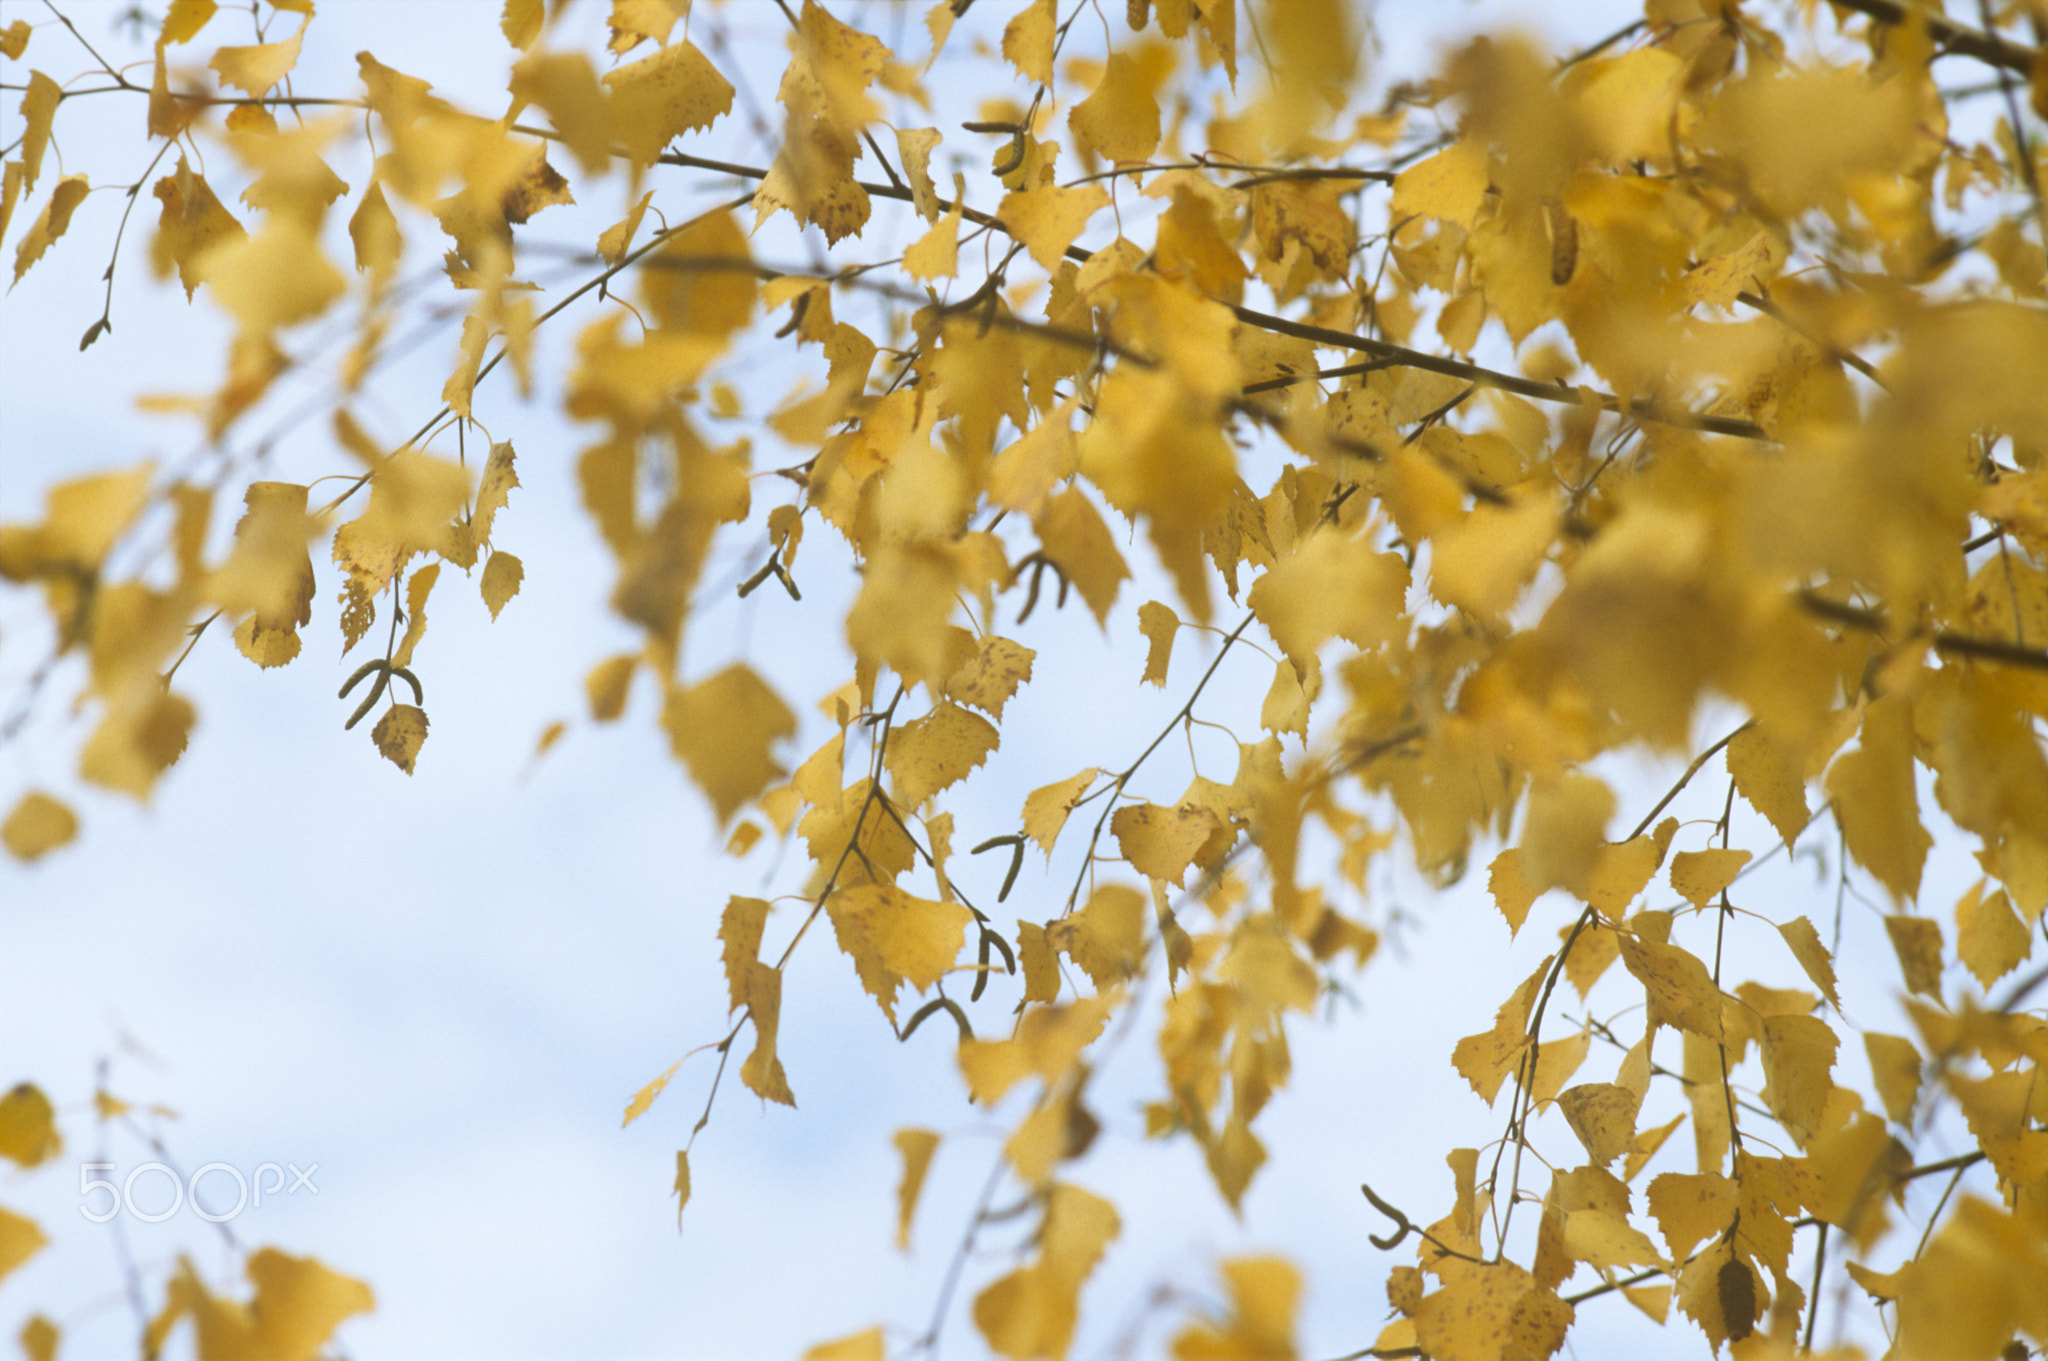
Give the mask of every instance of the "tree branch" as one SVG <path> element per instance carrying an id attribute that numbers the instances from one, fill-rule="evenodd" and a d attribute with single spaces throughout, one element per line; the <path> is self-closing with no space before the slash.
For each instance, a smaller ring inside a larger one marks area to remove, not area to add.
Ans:
<path id="1" fill-rule="evenodd" d="M 2042 49 L 2011 42 L 1997 35 L 1979 31 L 1958 23 L 1935 11 L 1914 7 L 1911 12 L 1925 19 L 1930 34 L 1946 52 L 1973 57 L 1990 65 L 2027 76 L 2043 57 Z M 1838 8 L 1857 11 L 1889 27 L 1907 23 L 1908 7 L 1897 0 L 1831 0 Z"/>

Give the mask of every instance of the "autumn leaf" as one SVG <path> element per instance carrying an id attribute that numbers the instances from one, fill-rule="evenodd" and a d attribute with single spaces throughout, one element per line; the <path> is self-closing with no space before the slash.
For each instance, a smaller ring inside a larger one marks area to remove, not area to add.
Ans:
<path id="1" fill-rule="evenodd" d="M 1492 1030 L 1459 1040 L 1453 1052 L 1453 1065 L 1482 1099 L 1491 1105 L 1508 1073 L 1520 1067 L 1528 1047 L 1527 1021 L 1539 988 L 1549 968 L 1549 960 L 1526 980 L 1498 1010 Z"/>
<path id="2" fill-rule="evenodd" d="M 924 993 L 955 965 L 971 915 L 964 906 L 918 898 L 888 884 L 870 884 L 840 890 L 827 899 L 827 909 L 842 951 L 852 958 L 864 988 L 874 996 L 893 1023 L 898 990 L 905 981 Z"/>
<path id="3" fill-rule="evenodd" d="M 43 209 L 17 246 L 13 282 L 17 285 L 28 270 L 68 228 L 73 213 L 89 192 L 88 177 L 78 174 L 64 177 L 53 190 Z"/>
<path id="4" fill-rule="evenodd" d="M 941 1137 L 928 1129 L 900 1129 L 892 1138 L 903 1161 L 897 1196 L 898 1208 L 896 1244 L 899 1251 L 909 1251 L 911 1224 L 931 1161 Z"/>
<path id="5" fill-rule="evenodd" d="M 673 751 L 684 763 L 723 824 L 747 801 L 757 796 L 782 771 L 770 752 L 777 741 L 796 732 L 795 716 L 749 666 L 733 665 L 698 683 L 669 689 L 661 718 Z"/>
<path id="6" fill-rule="evenodd" d="M 16 1085 L 0 1098 L 0 1154 L 23 1168 L 34 1167 L 61 1151 L 62 1142 L 54 1123 L 54 1107 L 39 1088 L 24 1082 Z"/>
<path id="7" fill-rule="evenodd" d="M 34 1221 L 0 1207 L 0 1280 L 2 1280 L 49 1241 Z"/>
<path id="8" fill-rule="evenodd" d="M 611 96 L 611 130 L 638 165 L 650 166 L 671 141 L 685 132 L 705 129 L 730 110 L 735 90 L 696 47 L 686 41 L 664 46 L 660 51 L 614 69 L 602 81 Z"/>
<path id="9" fill-rule="evenodd" d="M 393 705 L 372 730 L 372 739 L 380 753 L 407 774 L 411 776 L 419 752 L 427 736 L 428 720 L 425 712 L 415 705 Z"/>
<path id="10" fill-rule="evenodd" d="M 647 1111 L 665 1088 L 681 1065 L 680 1059 L 634 1095 L 626 1107 L 621 1126 L 629 1125 Z"/>
<path id="11" fill-rule="evenodd" d="M 71 809 L 59 800 L 40 791 L 31 791 L 20 799 L 0 826 L 0 840 L 18 860 L 32 862 L 72 841 L 77 833 L 78 819 Z"/>
<path id="12" fill-rule="evenodd" d="M 896 798 L 906 808 L 916 808 L 937 793 L 964 778 L 984 762 L 999 740 L 996 728 L 985 719 L 951 703 L 942 703 L 923 717 L 906 724 L 891 733 L 886 762 L 895 784 Z"/>

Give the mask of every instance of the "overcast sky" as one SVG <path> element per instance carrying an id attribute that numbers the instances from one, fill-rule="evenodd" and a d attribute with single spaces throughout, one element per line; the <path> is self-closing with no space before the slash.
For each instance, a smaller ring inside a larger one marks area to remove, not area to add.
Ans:
<path id="1" fill-rule="evenodd" d="M 96 1133 L 89 1100 L 101 1061 L 116 1095 L 178 1112 L 146 1123 L 180 1167 L 296 1165 L 318 1189 L 274 1196 L 226 1224 L 241 1248 L 276 1244 L 369 1281 L 378 1305 L 338 1334 L 353 1358 L 796 1356 L 814 1342 L 883 1322 L 898 1341 L 923 1329 L 971 1205 L 1020 1106 L 982 1113 L 967 1106 L 942 1025 L 898 1045 L 824 934 L 790 965 L 780 1047 L 800 1109 L 765 1108 L 730 1077 L 693 1157 L 696 1189 L 679 1234 L 668 1186 L 716 1061 L 699 1053 L 645 1118 L 621 1131 L 625 1101 L 686 1052 L 724 1034 L 725 992 L 713 931 L 727 894 L 789 892 L 803 876 L 796 850 L 729 861 L 707 809 L 667 752 L 644 681 L 624 723 L 572 731 L 537 763 L 534 739 L 554 719 L 580 720 L 584 671 L 635 639 L 605 611 L 611 562 L 575 505 L 574 454 L 589 439 L 542 399 L 521 407 L 499 389 L 480 410 L 520 450 L 519 479 L 496 538 L 526 562 L 526 586 L 494 624 L 460 575 L 444 571 L 418 661 L 433 731 L 410 779 L 376 756 L 364 727 L 345 733 L 329 575 L 299 662 L 261 674 L 215 632 L 178 676 L 202 714 L 195 741 L 147 807 L 76 790 L 75 670 L 57 670 L 22 738 L 0 749 L 0 795 L 44 785 L 78 802 L 82 842 L 31 868 L 0 863 L 0 1087 L 31 1078 L 60 1103 L 69 1146 L 51 1168 L 0 1172 L 0 1202 L 39 1220 L 54 1242 L 0 1288 L 0 1338 L 40 1309 L 64 1325 L 69 1357 L 133 1351 L 116 1235 L 81 1219 L 76 1167 L 103 1158 L 117 1180 L 160 1155 L 129 1132 Z M 1258 1125 L 1273 1157 L 1233 1219 L 1189 1143 L 1144 1143 L 1140 1105 L 1158 1086 L 1144 1020 L 1110 1050 L 1094 1092 L 1106 1133 L 1074 1175 L 1118 1202 L 1125 1230 L 1085 1297 L 1082 1357 L 1102 1356 L 1159 1285 L 1209 1297 L 1222 1255 L 1281 1250 L 1306 1267 L 1305 1354 L 1336 1355 L 1369 1345 L 1386 1314 L 1364 1180 L 1426 1220 L 1449 1204 L 1444 1150 L 1497 1137 L 1499 1125 L 1448 1067 L 1451 1042 L 1490 1025 L 1494 1008 L 1553 946 L 1565 909 L 1548 899 L 1512 948 L 1480 881 L 1438 893 L 1389 857 L 1365 914 L 1406 923 L 1327 1021 L 1294 1024 L 1295 1079 Z M 196 451 L 190 428 L 135 413 L 134 393 L 208 389 L 225 340 L 219 313 L 147 278 L 155 206 L 145 187 L 122 257 L 112 335 L 81 356 L 119 212 L 114 191 L 92 196 L 68 236 L 0 306 L 0 521 L 34 520 L 51 481 L 153 457 L 173 467 Z M 1024 792 L 1090 764 L 1122 765 L 1166 722 L 1210 654 L 1184 634 L 1167 691 L 1141 690 L 1135 605 L 1166 592 L 1153 576 L 1128 587 L 1105 638 L 1077 607 L 1040 611 L 1016 636 L 1039 651 L 1038 672 L 1004 720 L 1004 750 L 1033 754 L 970 779 L 956 808 L 963 846 L 1013 827 Z M 827 611 L 852 585 L 829 545 L 806 545 L 801 608 L 771 587 L 741 603 L 730 590 L 761 558 L 756 529 L 720 547 L 693 630 L 692 663 L 744 657 L 806 709 L 808 752 L 826 732 L 810 705 L 848 675 Z M 296 89 L 353 94 L 360 48 L 476 110 L 501 109 L 505 55 L 493 4 L 328 1 L 314 22 Z M 187 1252 L 217 1288 L 238 1287 L 238 1252 L 187 1207 L 160 1224 L 120 1223 L 155 1308 L 170 1261 Z M 61 149 L 96 179 L 140 173 L 141 101 L 116 95 L 62 112 Z M 1390 6 L 1379 24 L 1387 76 L 1418 74 L 1445 33 L 1491 25 L 1506 6 Z M 393 433 L 430 411 L 454 346 L 445 326 L 376 383 L 364 408 Z M 0 715 L 13 713 L 48 641 L 33 598 L 0 594 Z M 892 1249 L 897 1127 L 944 1135 L 908 1256 Z M 989 1233 L 954 1304 L 945 1355 L 983 1355 L 964 1307 L 1011 1259 L 1017 1228 Z M 40 24 L 24 63 L 62 80 L 86 62 L 41 4 L 0 0 L 0 20 Z M 305 481 L 340 466 L 318 419 L 283 429 L 266 476 Z M 1646 1343 L 1629 1307 L 1611 1299 L 1585 1309 L 1576 1355 L 1631 1355 Z M 547 240 L 587 243 L 619 210 L 616 182 L 545 220 Z M 1602 36 L 1630 16 L 1618 6 L 1528 6 L 1564 40 Z M 1215 711 L 1256 709 L 1271 668 L 1252 653 L 1225 663 Z M 94 45 L 126 61 L 145 51 L 113 31 L 124 4 L 63 5 Z M 1056 913 L 1065 880 L 1032 866 L 997 920 Z M 1806 862 L 1776 889 L 1824 924 L 1834 898 Z M 991 905 L 1003 866 L 960 860 L 955 877 Z M 1930 872 L 1931 902 L 1962 884 L 1967 863 L 1948 853 Z M 1656 796 L 1647 774 L 1623 787 L 1628 822 Z M 786 393 L 795 370 L 751 375 L 764 404 Z M 0 103 L 0 145 L 19 134 L 13 94 Z M 1186 784 L 1186 759 L 1158 778 L 1162 798 Z M 597 28 L 604 8 L 583 0 L 570 19 Z M 159 1177 L 135 1187 L 150 1206 L 168 1199 Z M 238 448 L 283 415 L 275 402 Z M 1137 1354 L 1164 1347 L 1155 1318 Z"/>

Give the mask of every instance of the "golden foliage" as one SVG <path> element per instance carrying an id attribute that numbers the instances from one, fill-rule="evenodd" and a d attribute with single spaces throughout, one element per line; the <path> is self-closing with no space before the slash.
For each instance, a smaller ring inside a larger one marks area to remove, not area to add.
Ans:
<path id="1" fill-rule="evenodd" d="M 79 98 L 134 96 L 153 273 L 228 322 L 213 390 L 145 404 L 201 423 L 207 459 L 74 476 L 47 489 L 40 521 L 0 526 L 0 576 L 48 618 L 36 687 L 76 674 L 76 782 L 149 800 L 186 749 L 204 701 L 169 688 L 188 654 L 225 636 L 259 669 L 308 668 L 320 594 L 337 601 L 340 653 L 388 634 L 341 688 L 379 753 L 422 786 L 429 600 L 519 629 L 552 598 L 544 548 L 503 543 L 520 477 L 511 435 L 539 396 L 593 429 L 565 466 L 615 575 L 605 602 L 630 641 L 580 665 L 590 725 L 620 721 L 643 669 L 662 699 L 655 723 L 738 859 L 766 843 L 800 852 L 772 951 L 768 898 L 731 897 L 716 926 L 739 1083 L 786 1107 L 816 1018 L 784 999 L 791 955 L 825 927 L 900 1039 L 947 1013 L 965 1097 L 1008 1125 L 998 1164 L 1030 1226 L 1015 1260 L 978 1281 L 967 1311 L 996 1355 L 1066 1357 L 1126 1213 L 1078 1180 L 1097 1141 L 1140 1137 L 1091 1087 L 1114 1034 L 1151 1021 L 1160 1068 L 1142 1136 L 1189 1141 L 1233 1211 L 1282 1147 L 1260 1118 L 1294 1073 L 1288 1034 L 1413 921 L 1387 891 L 1397 853 L 1445 888 L 1477 863 L 1512 944 L 1461 940 L 1471 979 L 1521 977 L 1476 1035 L 1403 1027 L 1505 1121 L 1489 1143 L 1446 1134 L 1454 1193 L 1429 1228 L 1367 1191 L 1417 1257 L 1389 1266 L 1390 1321 L 1367 1353 L 1484 1361 L 1557 1355 L 1610 1292 L 1743 1353 L 1813 1348 L 1813 1297 L 1855 1282 L 1907 1356 L 1994 1356 L 2048 1344 L 2048 1114 L 2039 939 L 2048 916 L 2048 321 L 2042 212 L 2048 60 L 2012 5 L 1962 21 L 1878 0 L 1814 10 L 1650 0 L 1642 21 L 1560 63 L 1522 39 L 1475 39 L 1408 84 L 1374 83 L 1355 9 L 1334 0 L 1132 0 L 1115 32 L 1068 3 L 930 7 L 923 69 L 843 4 L 781 9 L 777 125 L 736 132 L 741 24 L 715 6 L 614 0 L 600 42 L 575 51 L 559 5 L 498 6 L 502 93 L 477 108 L 362 51 L 348 90 L 300 89 L 326 28 L 310 3 L 273 3 L 254 43 L 229 41 L 211 0 L 173 0 L 143 83 L 79 57 L 107 86 L 23 71 L 0 208 L 18 287 L 41 287 L 114 205 L 95 147 L 66 144 Z M 253 1250 L 248 1304 L 212 1291 L 187 1261 L 161 1275 L 148 1349 L 189 1318 L 199 1356 L 313 1356 L 371 1293 L 313 1260 Z M 1181 1307 L 1174 1357 L 1296 1356 L 1303 1273 L 1276 1256 L 1223 1260 L 1221 1305 Z M 399 334 L 444 308 L 438 409 L 403 442 L 375 433 Z M 0 841 L 20 863 L 75 850 L 84 803 L 39 772 L 12 794 Z M 340 457 L 274 453 L 251 429 L 308 373 Z M 32 1168 L 59 1147 L 52 1103 L 26 1082 L 0 1100 L 0 1155 Z M 1063 746 L 1141 685 L 1165 692 L 1173 717 L 1083 759 Z M 906 1249 L 941 1133 L 902 1128 L 893 1235 Z M 1029 844 L 1072 875 L 1064 897 L 1035 868 L 1012 933 L 992 913 L 1017 886 Z M 1936 57 L 1992 70 L 2000 112 L 1934 75 Z M 38 1225 L 0 1209 L 0 1275 L 42 1246 Z M 876 1327 L 812 1348 L 814 1358 L 885 1357 L 894 1335 Z M 47 61 L 50 25 L 0 28 L 0 59 Z M 1794 857 L 1834 879 L 1832 913 L 1799 899 Z M 1905 1190 L 1937 1171 L 1978 1180 L 1927 1208 Z M 702 626 L 734 584 L 753 632 Z M 630 1097 L 625 1122 L 648 1115 L 681 1061 Z M 477 577 L 476 594 L 431 596 L 446 567 Z"/>

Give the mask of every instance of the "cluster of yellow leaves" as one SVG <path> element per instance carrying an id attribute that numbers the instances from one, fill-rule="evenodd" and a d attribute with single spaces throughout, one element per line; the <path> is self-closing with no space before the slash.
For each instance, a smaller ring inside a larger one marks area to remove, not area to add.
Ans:
<path id="1" fill-rule="evenodd" d="M 327 1345 L 336 1326 L 349 1316 L 375 1308 L 369 1287 L 310 1258 L 293 1257 L 270 1247 L 250 1252 L 244 1265 L 255 1294 L 247 1305 L 215 1295 L 206 1287 L 189 1261 L 182 1259 L 167 1285 L 162 1306 L 148 1321 L 142 1343 L 145 1355 L 157 1355 L 182 1320 L 191 1319 L 199 1361 L 228 1361 L 257 1356 L 285 1361 L 313 1361 Z M 51 1103 L 39 1088 L 23 1082 L 0 1097 L 0 1155 L 25 1171 L 50 1161 L 63 1147 Z M 48 1242 L 34 1222 L 0 1206 L 0 1281 Z M 24 1327 L 18 1341 L 32 1361 L 47 1361 L 58 1354 L 62 1330 L 39 1314 Z M 125 1113 L 129 1107 L 119 1099 L 101 1091 L 94 1102 L 102 1120 Z"/>
<path id="2" fill-rule="evenodd" d="M 181 153 L 158 182 L 153 264 L 235 320 L 223 382 L 191 408 L 222 438 L 292 363 L 280 338 L 359 292 L 365 317 L 332 420 L 355 479 L 324 508 L 298 483 L 251 481 L 227 557 L 205 561 L 214 490 L 132 469 L 53 488 L 43 522 L 0 530 L 0 575 L 43 591 L 61 650 L 85 653 L 99 722 L 80 753 L 83 779 L 144 798 L 183 748 L 195 711 L 161 681 L 193 619 L 213 610 L 260 667 L 295 659 L 318 592 L 310 545 L 330 532 L 345 653 L 390 609 L 391 643 L 365 667 L 377 749 L 410 774 L 428 731 L 414 660 L 443 563 L 473 572 L 494 619 L 525 579 L 492 535 L 517 479 L 512 442 L 493 440 L 482 470 L 368 433 L 350 412 L 399 306 L 406 216 L 441 233 L 447 282 L 469 299 L 436 421 L 476 422 L 500 360 L 528 390 L 540 324 L 514 230 L 623 168 L 622 216 L 594 242 L 608 306 L 575 333 L 561 398 L 592 434 L 574 459 L 579 495 L 617 569 L 609 603 L 641 641 L 588 672 L 590 720 L 617 721 L 644 671 L 669 745 L 742 856 L 771 836 L 800 843 L 810 867 L 773 952 L 768 899 L 732 897 L 718 923 L 740 1082 L 765 1101 L 796 1104 L 779 1046 L 788 953 L 823 924 L 899 1036 L 947 1010 L 972 1101 L 1032 1090 L 1002 1154 L 1037 1218 L 1029 1253 L 974 1301 L 986 1342 L 1005 1357 L 1065 1356 L 1085 1283 L 1121 1226 L 1115 1208 L 1068 1177 L 1096 1139 L 1090 1047 L 1156 967 L 1167 974 L 1149 1135 L 1191 1138 L 1233 1208 L 1268 1155 L 1252 1126 L 1291 1073 L 1286 1025 L 1379 939 L 1340 905 L 1394 838 L 1442 884 L 1493 840 L 1488 885 L 1512 936 L 1569 898 L 1558 947 L 1448 1059 L 1523 1145 L 1554 1106 L 1563 1129 L 1532 1257 L 1513 1262 L 1488 1216 L 1540 1198 L 1455 1150 L 1456 1204 L 1387 1287 L 1396 1316 L 1379 1345 L 1462 1359 L 1555 1354 L 1578 1315 L 1560 1289 L 1582 1266 L 1660 1321 L 1673 1301 L 1714 1341 L 1787 1343 L 1807 1301 L 1790 1259 L 1802 1217 L 1846 1235 L 1856 1281 L 1891 1305 L 1907 1352 L 1968 1327 L 1972 1355 L 2045 1330 L 2029 1293 L 2048 1183 L 2040 1018 L 1959 995 L 1951 960 L 1987 989 L 2030 959 L 2048 901 L 2048 468 L 2039 147 L 2010 124 L 1974 148 L 1956 141 L 1923 21 L 1869 23 L 1869 61 L 1796 60 L 1768 24 L 1724 6 L 1653 0 L 1639 29 L 1561 66 L 1519 40 L 1472 42 L 1404 100 L 1435 106 L 1434 141 L 1400 109 L 1339 118 L 1360 77 L 1355 16 L 1334 0 L 1261 7 L 1260 73 L 1241 97 L 1236 0 L 1135 2 L 1097 56 L 1067 51 L 1075 7 L 1032 0 L 977 37 L 994 73 L 974 121 L 940 117 L 921 74 L 818 0 L 789 15 L 775 157 L 757 169 L 670 149 L 720 127 L 736 91 L 666 3 L 614 0 L 605 60 L 557 45 L 559 7 L 508 0 L 506 112 L 468 114 L 365 51 L 356 63 L 379 154 L 359 192 L 329 167 L 351 125 L 275 117 L 315 16 L 293 5 L 275 40 L 216 48 L 203 75 L 170 71 L 217 7 L 179 0 L 158 39 L 146 130 Z M 992 764 L 1038 654 L 1024 639 L 1044 593 L 1117 627 L 1141 538 L 1168 584 L 1134 611 L 1146 684 L 1167 687 L 1183 630 L 1219 636 L 1222 667 L 1269 641 L 1272 675 L 1233 777 L 1151 787 L 1153 744 L 1038 786 L 983 849 L 1036 847 L 1081 861 L 1065 904 L 1006 933 L 950 872 L 959 789 Z M 715 545 L 751 535 L 788 598 L 811 519 L 858 581 L 838 619 L 853 676 L 820 705 L 832 732 L 791 768 L 783 744 L 808 733 L 782 678 L 685 648 Z M 1895 909 L 1881 918 L 1919 1038 L 1862 1033 L 1881 1117 L 1847 1081 L 1835 952 L 1805 914 L 1757 912 L 1740 885 L 1773 848 L 1737 846 L 1736 795 L 1790 848 L 1817 813 Z M 1620 801 L 1595 760 L 1612 752 L 1693 753 L 1701 715 L 1731 704 L 1747 719 L 1679 781 L 1719 755 L 1729 794 L 1711 839 L 1673 816 L 1610 841 Z M 2003 1201 L 1966 1200 L 1896 1273 L 1869 1269 L 1932 1106 L 1953 1103 Z M 1284 1262 L 1228 1262 L 1229 1315 L 1181 1331 L 1176 1356 L 1290 1355 L 1298 1278 Z M 821 370 L 750 426 L 797 453 L 778 469 L 705 430 L 743 415 L 738 378 L 766 327 Z M 1922 770 L 1938 811 L 1974 842 L 1983 875 L 1944 925 L 1917 908 L 1933 841 Z M 32 71 L 0 220 L 39 182 L 65 90 Z M 24 860 L 70 841 L 77 819 L 40 789 L 16 803 L 0 836 Z M 90 186 L 62 176 L 16 250 L 17 281 L 62 237 Z M 662 212 L 671 169 L 758 179 L 746 200 Z M 109 559 L 162 506 L 176 573 L 118 577 Z M 896 1231 L 904 1244 L 940 1136 L 906 1129 Z M 1007 1038 L 976 1037 L 968 1011 L 999 970 L 1023 974 Z M 239 218 L 183 152 L 217 134 L 246 180 Z M 916 240 L 850 260 L 881 198 L 908 205 Z M 816 268 L 756 252 L 790 222 L 824 239 Z M 355 279 L 323 253 L 327 214 L 347 197 Z M 1688 1118 L 1697 1168 L 1637 1182 Z M 985 169 L 945 141 L 957 123 L 1001 138 Z M 1732 980 L 1764 952 L 1814 991 Z M 925 23 L 937 58 L 968 7 L 938 3 Z M 2033 111 L 2048 117 L 2048 56 L 1998 40 L 2031 61 Z M 1598 1038 L 1623 1052 L 1610 1080 L 1578 1080 Z M 877 1330 L 812 1355 L 881 1356 Z M 1303 851 L 1334 842 L 1337 874 L 1320 884 Z M 242 1316 L 180 1284 L 195 1319 Z M 1558 1035 L 1560 980 L 1589 1012 Z M 646 1113 L 675 1067 L 633 1097 L 626 1120 Z M 1683 1110 L 1643 1127 L 1676 1078 Z M 757 508 L 768 470 L 794 491 Z"/>

